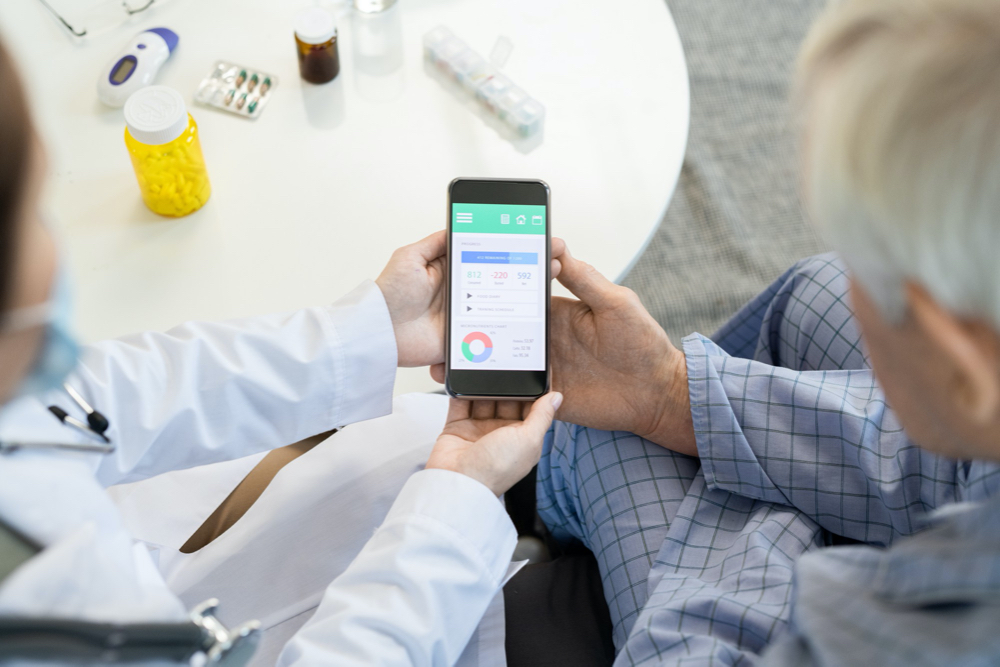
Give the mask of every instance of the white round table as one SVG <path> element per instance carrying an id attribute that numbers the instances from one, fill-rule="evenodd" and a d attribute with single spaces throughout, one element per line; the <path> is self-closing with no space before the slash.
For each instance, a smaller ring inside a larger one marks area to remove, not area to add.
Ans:
<path id="1" fill-rule="evenodd" d="M 676 185 L 687 138 L 690 91 L 681 43 L 664 0 L 401 0 L 389 14 L 363 18 L 345 5 L 325 4 L 338 14 L 341 73 L 332 83 L 317 87 L 299 79 L 291 24 L 298 11 L 315 3 L 308 0 L 162 0 L 113 31 L 74 40 L 36 0 L 0 2 L 0 32 L 20 64 L 47 148 L 51 178 L 45 201 L 65 244 L 76 291 L 76 324 L 83 340 L 92 341 L 142 330 L 163 330 L 184 320 L 230 318 L 332 302 L 365 278 L 375 278 L 393 250 L 444 226 L 447 184 L 457 176 L 542 178 L 551 186 L 553 233 L 566 239 L 573 251 L 610 277 L 623 277 L 653 234 Z M 122 110 L 105 107 L 96 99 L 96 77 L 135 33 L 156 25 L 174 29 L 181 41 L 156 81 L 181 91 L 198 123 L 214 192 L 204 209 L 181 220 L 158 217 L 143 206 L 124 144 Z M 442 23 L 486 58 L 501 35 L 515 45 L 503 72 L 546 106 L 547 116 L 541 142 L 511 141 L 424 68 L 422 35 Z M 193 103 L 194 90 L 219 58 L 279 75 L 280 82 L 258 121 L 251 121 Z M 424 369 L 404 369 L 397 380 L 396 393 L 437 388 Z"/>

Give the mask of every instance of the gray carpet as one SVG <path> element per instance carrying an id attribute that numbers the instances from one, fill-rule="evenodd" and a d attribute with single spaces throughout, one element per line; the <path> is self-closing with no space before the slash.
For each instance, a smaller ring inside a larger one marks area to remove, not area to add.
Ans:
<path id="1" fill-rule="evenodd" d="M 635 290 L 675 343 L 693 331 L 709 334 L 797 259 L 825 250 L 822 242 L 806 222 L 799 199 L 794 138 L 788 100 L 789 87 L 796 54 L 812 20 L 825 5 L 827 0 L 668 0 L 669 5 L 685 49 L 691 85 L 691 117 L 689 142 L 676 193 L 651 244 L 623 283 Z"/>

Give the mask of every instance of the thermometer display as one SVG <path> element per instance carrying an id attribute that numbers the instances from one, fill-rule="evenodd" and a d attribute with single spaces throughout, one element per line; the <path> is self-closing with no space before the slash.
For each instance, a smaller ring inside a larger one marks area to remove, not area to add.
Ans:
<path id="1" fill-rule="evenodd" d="M 131 56 L 126 56 L 120 60 L 112 72 L 110 79 L 113 84 L 121 84 L 130 76 L 136 65 L 137 61 L 135 57 Z"/>

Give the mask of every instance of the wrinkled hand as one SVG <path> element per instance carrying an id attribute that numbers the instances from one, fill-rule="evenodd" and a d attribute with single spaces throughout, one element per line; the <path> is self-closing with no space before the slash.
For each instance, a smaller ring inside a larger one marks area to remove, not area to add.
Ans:
<path id="1" fill-rule="evenodd" d="M 687 454 L 697 455 L 690 409 L 684 354 L 672 344 L 664 331 L 645 309 L 634 292 L 611 282 L 589 265 L 573 257 L 567 249 L 562 258 L 562 269 L 559 279 L 580 301 L 555 297 L 552 301 L 550 342 L 554 387 L 566 396 L 558 418 L 572 423 L 604 430 L 621 430 L 635 433 L 667 448 Z"/>
<path id="2" fill-rule="evenodd" d="M 397 249 L 376 281 L 383 295 L 391 317 L 396 339 L 399 367 L 410 367 L 437 364 L 443 361 L 445 313 L 446 232 L 441 230 L 415 243 Z"/>
<path id="3" fill-rule="evenodd" d="M 463 474 L 482 483 L 498 496 L 505 492 L 530 472 L 540 458 L 543 439 L 562 400 L 560 393 L 548 393 L 532 404 L 510 401 L 467 401 L 451 398 L 446 424 L 432 451 L 426 467 L 449 470 Z"/>

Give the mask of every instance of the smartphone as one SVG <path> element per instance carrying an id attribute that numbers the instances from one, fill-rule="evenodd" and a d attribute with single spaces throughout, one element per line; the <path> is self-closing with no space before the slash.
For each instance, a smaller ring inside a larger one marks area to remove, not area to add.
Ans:
<path id="1" fill-rule="evenodd" d="M 448 290 L 446 348 L 446 389 L 451 396 L 466 399 L 533 400 L 547 393 L 550 384 L 549 333 L 551 243 L 550 196 L 548 185 L 540 180 L 510 180 L 459 178 L 450 183 L 448 203 Z"/>

